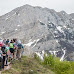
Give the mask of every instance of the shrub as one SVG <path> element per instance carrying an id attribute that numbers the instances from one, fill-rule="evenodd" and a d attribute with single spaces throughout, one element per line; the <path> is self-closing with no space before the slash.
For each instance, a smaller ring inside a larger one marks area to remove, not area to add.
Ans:
<path id="1" fill-rule="evenodd" d="M 46 55 L 48 56 L 44 56 L 44 58 L 43 65 L 44 65 L 56 72 L 58 74 L 74 74 L 74 62 L 63 61 L 63 62 L 59 60 L 60 59 L 51 55 Z"/>

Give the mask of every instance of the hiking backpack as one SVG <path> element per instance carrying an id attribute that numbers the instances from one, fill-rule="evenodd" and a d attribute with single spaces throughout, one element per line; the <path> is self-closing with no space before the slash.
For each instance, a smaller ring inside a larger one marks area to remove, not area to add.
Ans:
<path id="1" fill-rule="evenodd" d="M 4 44 L 1 48 L 3 54 L 6 54 L 6 49 L 5 51 L 6 48 Z"/>
<path id="2" fill-rule="evenodd" d="M 9 48 L 13 48 L 13 43 L 10 43 Z"/>
<path id="3" fill-rule="evenodd" d="M 21 49 L 21 44 L 18 44 L 18 49 Z"/>

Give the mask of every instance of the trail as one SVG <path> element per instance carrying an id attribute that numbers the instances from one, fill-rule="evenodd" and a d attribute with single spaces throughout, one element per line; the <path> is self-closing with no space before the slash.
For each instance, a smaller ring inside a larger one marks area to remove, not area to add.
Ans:
<path id="1" fill-rule="evenodd" d="M 1 74 L 1 72 L 5 71 L 5 70 L 9 70 L 11 68 L 11 64 L 12 63 L 8 62 L 8 66 L 4 66 L 4 70 L 1 71 L 0 70 L 0 74 Z"/>

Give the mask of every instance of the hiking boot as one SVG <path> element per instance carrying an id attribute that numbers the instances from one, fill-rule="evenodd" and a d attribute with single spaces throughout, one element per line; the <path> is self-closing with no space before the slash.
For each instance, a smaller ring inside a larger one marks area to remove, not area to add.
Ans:
<path id="1" fill-rule="evenodd" d="M 8 66 L 8 64 L 7 64 L 3 66 Z"/>

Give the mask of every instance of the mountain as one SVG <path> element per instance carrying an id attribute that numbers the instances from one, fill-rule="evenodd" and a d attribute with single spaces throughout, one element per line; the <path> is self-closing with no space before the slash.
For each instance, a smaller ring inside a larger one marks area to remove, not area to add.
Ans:
<path id="1" fill-rule="evenodd" d="M 56 56 L 61 57 L 59 58 L 63 60 L 74 61 L 74 13 L 70 14 L 67 14 L 65 11 L 57 12 L 55 10 L 46 8 L 42 8 L 37 6 L 35 7 L 29 5 L 25 5 L 20 7 L 19 7 L 6 14 L 2 16 L 0 16 L 0 37 L 5 38 L 9 38 L 9 39 L 13 38 L 17 38 L 22 40 L 24 45 L 36 52 L 37 51 L 42 52 L 40 51 L 44 50 L 48 53 L 51 53 L 55 55 Z"/>

